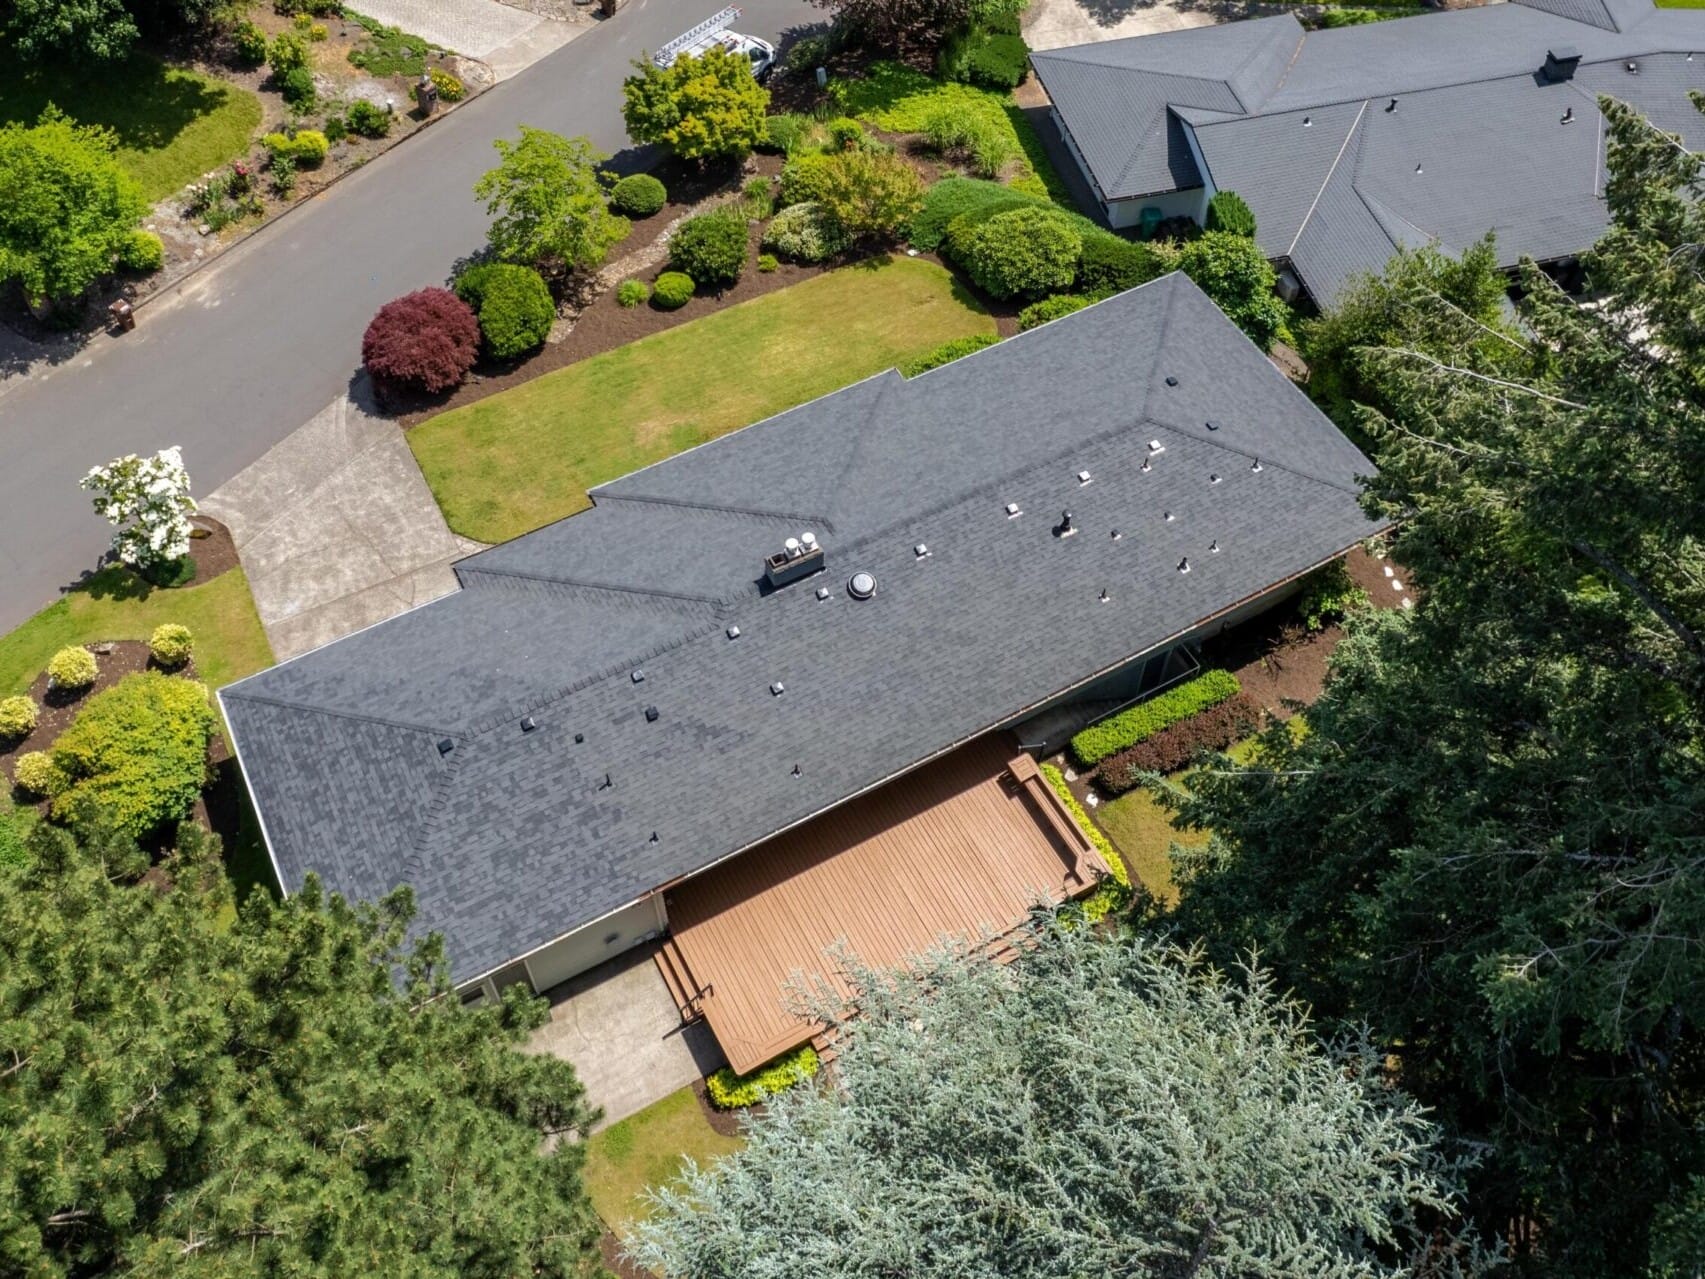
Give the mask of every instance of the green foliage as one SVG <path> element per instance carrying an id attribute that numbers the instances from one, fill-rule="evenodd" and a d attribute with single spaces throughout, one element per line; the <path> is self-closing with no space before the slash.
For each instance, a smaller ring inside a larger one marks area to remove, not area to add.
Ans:
<path id="1" fill-rule="evenodd" d="M 297 31 L 305 34 L 313 25 L 313 16 L 305 12 L 298 12 L 292 16 L 292 27 Z"/>
<path id="2" fill-rule="evenodd" d="M 949 40 L 944 46 L 939 61 L 939 69 L 945 79 L 970 83 L 995 90 L 1011 90 L 1023 82 L 1029 71 L 1028 46 L 1018 33 L 997 33 L 975 28 Z"/>
<path id="3" fill-rule="evenodd" d="M 299 34 L 288 31 L 279 33 L 270 43 L 267 55 L 267 63 L 275 76 L 281 79 L 288 72 L 307 66 L 309 55 L 306 40 Z"/>
<path id="4" fill-rule="evenodd" d="M 108 273 L 130 243 L 131 232 L 148 207 L 136 183 L 114 161 L 115 137 L 105 130 L 77 125 L 50 108 L 34 127 L 15 123 L 0 127 L 0 261 L 0 282 L 17 281 L 29 301 L 37 304 L 74 298 Z"/>
<path id="5" fill-rule="evenodd" d="M 1276 274 L 1260 248 L 1250 238 L 1223 231 L 1207 231 L 1181 249 L 1178 266 L 1263 350 L 1268 349 L 1274 339 L 1284 331 L 1289 313 L 1274 292 Z"/>
<path id="6" fill-rule="evenodd" d="M 622 307 L 630 309 L 644 304 L 651 296 L 651 287 L 639 279 L 630 279 L 621 282 L 616 291 L 617 301 Z"/>
<path id="7" fill-rule="evenodd" d="M 747 220 L 736 212 L 725 209 L 716 209 L 687 220 L 678 227 L 669 240 L 670 264 L 690 276 L 696 284 L 720 289 L 737 282 L 746 261 L 749 237 Z"/>
<path id="8" fill-rule="evenodd" d="M 329 152 L 330 143 L 325 133 L 310 129 L 302 129 L 290 134 L 276 132 L 265 135 L 262 140 L 262 144 L 273 159 L 283 158 L 293 164 L 308 167 L 316 167 L 324 161 Z"/>
<path id="9" fill-rule="evenodd" d="M 324 122 L 323 131 L 329 142 L 334 144 L 343 141 L 348 135 L 348 127 L 344 117 L 340 114 L 328 115 Z"/>
<path id="10" fill-rule="evenodd" d="M 786 155 L 790 154 L 801 144 L 811 131 L 813 123 L 808 116 L 784 113 L 767 116 L 764 137 L 754 146 L 757 150 Z"/>
<path id="11" fill-rule="evenodd" d="M 899 366 L 899 371 L 908 378 L 917 376 L 994 344 L 1000 340 L 998 334 L 986 333 L 954 339 L 942 344 L 925 354 L 903 363 Z"/>
<path id="12" fill-rule="evenodd" d="M 635 60 L 636 74 L 623 82 L 623 114 L 630 137 L 636 142 L 662 144 L 684 159 L 715 159 L 745 155 L 767 136 L 768 91 L 756 81 L 746 55 L 714 45 L 701 56 L 679 55 L 668 68 L 660 68 L 648 59 Z"/>
<path id="13" fill-rule="evenodd" d="M 194 804 L 207 777 L 207 748 L 219 721 L 202 683 L 150 671 L 128 676 L 109 689 L 92 697 L 52 746 L 53 761 L 71 781 L 67 789 L 54 800 L 51 812 L 56 819 L 69 820 L 87 800 L 98 804 L 117 828 L 138 839 L 184 816 Z"/>
<path id="14" fill-rule="evenodd" d="M 376 139 L 388 136 L 392 123 L 391 113 L 379 106 L 364 99 L 357 99 L 349 103 L 345 113 L 345 121 L 348 131 L 358 136 Z M 501 149 L 504 144 L 501 139 L 494 143 Z"/>
<path id="15" fill-rule="evenodd" d="M 807 1044 L 782 1055 L 745 1075 L 735 1075 L 730 1067 L 723 1066 L 706 1078 L 706 1093 L 713 1105 L 722 1110 L 738 1109 L 753 1106 L 786 1089 L 816 1077 L 820 1067 L 819 1058 L 813 1047 Z"/>
<path id="16" fill-rule="evenodd" d="M 748 221 L 762 221 L 771 216 L 775 209 L 775 186 L 769 178 L 759 175 L 751 178 L 743 185 L 741 199 L 735 206 Z"/>
<path id="17" fill-rule="evenodd" d="M 446 103 L 459 102 L 465 95 L 466 91 L 464 83 L 458 77 L 437 66 L 429 68 L 427 73 L 431 82 L 436 89 L 440 100 Z"/>
<path id="18" fill-rule="evenodd" d="M 14 765 L 14 782 L 19 789 L 29 796 L 50 799 L 63 793 L 71 780 L 57 764 L 49 751 L 37 750 L 18 755 Z"/>
<path id="19" fill-rule="evenodd" d="M 1258 227 L 1253 212 L 1242 198 L 1233 191 L 1220 190 L 1209 200 L 1204 229 L 1211 231 L 1221 231 L 1254 239 Z"/>
<path id="20" fill-rule="evenodd" d="M 340 0 L 272 0 L 273 11 L 284 16 L 307 15 L 314 17 L 334 16 L 345 13 Z M 362 22 L 360 15 L 350 15 L 354 21 Z"/>
<path id="21" fill-rule="evenodd" d="M 0 874 L 4 874 L 8 869 L 26 867 L 31 863 L 27 846 L 28 834 L 36 819 L 31 810 L 15 808 L 8 796 L 0 792 Z"/>
<path id="22" fill-rule="evenodd" d="M 798 39 L 788 48 L 784 61 L 785 70 L 795 74 L 812 75 L 817 67 L 825 64 L 833 51 L 830 38 L 825 35 L 808 35 Z"/>
<path id="23" fill-rule="evenodd" d="M 1058 294 L 1031 304 L 1020 311 L 1018 318 L 1020 330 L 1027 331 L 1092 305 L 1098 299 L 1082 295 Z"/>
<path id="24" fill-rule="evenodd" d="M 1093 296 L 1108 296 L 1140 285 L 1158 277 L 1164 270 L 1163 264 L 1151 246 L 1125 240 L 1113 235 L 1085 236 L 1076 285 L 1083 293 Z"/>
<path id="25" fill-rule="evenodd" d="M 522 125 L 520 141 L 495 140 L 501 163 L 481 177 L 474 190 L 494 219 L 487 238 L 492 252 L 501 260 L 529 266 L 561 266 L 576 270 L 591 270 L 602 263 L 610 247 L 628 234 L 630 223 L 609 210 L 596 166 L 607 158 L 583 137 L 568 138 Z"/>
<path id="26" fill-rule="evenodd" d="M 1037 206 L 1040 202 L 996 183 L 949 176 L 935 183 L 926 191 L 923 204 L 908 229 L 908 240 L 922 251 L 935 251 L 945 238 L 949 224 L 962 216 L 978 220 L 1006 210 Z"/>
<path id="27" fill-rule="evenodd" d="M 1091 819 L 1071 790 L 1062 771 L 1054 765 L 1045 763 L 1039 766 L 1043 776 L 1107 865 L 1113 882 L 1129 894 L 1133 888 L 1129 872 L 1122 858 L 1107 837 Z"/>
<path id="28" fill-rule="evenodd" d="M 667 202 L 667 189 L 659 179 L 649 174 L 641 173 L 625 177 L 616 182 L 610 193 L 610 205 L 617 213 L 638 218 L 648 217 L 660 211 Z"/>
<path id="29" fill-rule="evenodd" d="M 24 695 L 16 695 L 0 699 L 0 741 L 15 741 L 29 735 L 35 728 L 38 721 L 39 709 L 33 699 Z"/>
<path id="30" fill-rule="evenodd" d="M 324 42 L 329 39 L 329 29 L 327 25 L 322 23 L 312 23 L 308 28 L 307 34 L 310 41 L 315 43 Z"/>
<path id="31" fill-rule="evenodd" d="M 1150 736 L 1167 727 L 1237 694 L 1241 687 L 1236 677 L 1227 671 L 1214 668 L 1080 731 L 1071 740 L 1072 753 L 1080 764 L 1087 767 Z"/>
<path id="32" fill-rule="evenodd" d="M 416 79 L 427 71 L 429 56 L 445 52 L 423 38 L 360 15 L 353 15 L 353 20 L 364 28 L 366 35 L 359 45 L 348 52 L 348 59 L 351 64 L 377 77 L 399 76 Z"/>
<path id="33" fill-rule="evenodd" d="M 986 179 L 994 179 L 1018 151 L 1017 142 L 998 120 L 962 101 L 945 101 L 934 108 L 924 117 L 922 132 L 929 145 L 941 154 L 957 156 L 966 162 L 976 176 Z"/>
<path id="34" fill-rule="evenodd" d="M 265 31 L 251 20 L 245 19 L 237 27 L 233 35 L 233 48 L 239 60 L 247 66 L 258 66 L 267 61 L 268 43 Z"/>
<path id="35" fill-rule="evenodd" d="M 862 146 L 866 139 L 864 128 L 857 120 L 845 116 L 832 119 L 826 125 L 829 141 L 829 148 L 834 151 L 844 151 Z"/>
<path id="36" fill-rule="evenodd" d="M 964 226 L 954 223 L 945 246 L 948 253 L 984 291 L 997 298 L 1036 297 L 1069 287 L 1075 278 L 1083 240 L 1067 215 L 1051 208 L 1027 207 L 996 213 L 985 220 Z"/>
<path id="37" fill-rule="evenodd" d="M 164 623 L 153 629 L 148 642 L 151 656 L 158 665 L 170 669 L 181 667 L 189 661 L 193 651 L 194 637 L 189 628 L 178 623 Z"/>
<path id="38" fill-rule="evenodd" d="M 744 1124 L 745 1147 L 704 1168 L 689 1164 L 631 1232 L 631 1260 L 660 1275 L 727 1276 L 785 1272 L 835 1278 L 903 1273 L 910 1279 L 1017 1279 L 1021 1276 L 1236 1275 L 1243 1279 L 1337 1276 L 1402 1279 L 1418 1274 L 1410 1258 L 1447 1258 L 1433 1274 L 1479 1274 L 1483 1258 L 1456 1246 L 1457 1167 L 1441 1155 L 1442 1133 L 1381 1067 L 1378 1053 L 1359 1040 L 1323 1050 L 1305 1013 L 1259 971 L 1211 969 L 1196 957 L 1139 937 L 1083 927 L 1077 910 L 1039 918 L 1012 965 L 1001 965 L 975 944 L 944 945 L 898 973 L 843 961 L 857 1009 L 822 995 L 809 1011 L 838 1032 L 835 1088 L 788 1088 Z"/>
<path id="39" fill-rule="evenodd" d="M 778 270 L 780 265 L 779 259 L 772 253 L 759 253 L 756 264 L 757 270 L 761 273 L 772 273 Z"/>
<path id="40" fill-rule="evenodd" d="M 272 154 L 267 168 L 276 194 L 288 197 L 295 187 L 297 171 L 297 167 L 293 158 L 286 154 Z"/>
<path id="41" fill-rule="evenodd" d="M 761 242 L 763 247 L 795 261 L 811 263 L 818 262 L 845 250 L 849 243 L 841 226 L 817 202 L 791 203 L 779 212 L 765 229 Z"/>
<path id="42" fill-rule="evenodd" d="M 118 61 L 129 53 L 140 35 L 135 19 L 122 0 L 17 0 L 0 10 L 0 47 L 10 45 L 28 59 L 58 58 L 98 64 Z"/>
<path id="43" fill-rule="evenodd" d="M 117 256 L 117 265 L 123 269 L 142 274 L 155 272 L 163 268 L 165 261 L 165 251 L 163 242 L 157 234 L 140 228 L 132 231 L 119 250 Z"/>
<path id="44" fill-rule="evenodd" d="M 827 157 L 818 184 L 817 203 L 852 241 L 883 242 L 895 240 L 923 205 L 924 184 L 912 166 L 900 157 L 889 153 L 848 149 Z"/>
<path id="45" fill-rule="evenodd" d="M 50 660 L 46 669 L 54 689 L 74 690 L 86 688 L 93 684 L 98 674 L 98 667 L 95 656 L 86 648 L 81 646 L 68 646 L 57 651 Z"/>
<path id="46" fill-rule="evenodd" d="M 311 71 L 306 66 L 292 68 L 277 77 L 280 93 L 287 104 L 298 113 L 305 113 L 314 107 L 317 92 Z M 364 103 L 357 103 L 356 106 L 371 106 Z M 388 116 L 384 127 L 388 130 Z M 374 136 L 384 136 L 382 132 Z M 350 113 L 353 119 L 353 106 Z"/>
<path id="47" fill-rule="evenodd" d="M 472 266 L 457 277 L 454 286 L 455 294 L 475 310 L 486 349 L 495 359 L 513 359 L 542 345 L 556 320 L 556 305 L 542 276 L 530 267 L 507 263 L 491 263 Z"/>
<path id="48" fill-rule="evenodd" d="M 691 276 L 677 271 L 666 271 L 657 278 L 651 297 L 654 305 L 665 310 L 675 310 L 685 305 L 692 297 L 697 287 Z"/>
<path id="49" fill-rule="evenodd" d="M 834 11 L 833 41 L 898 58 L 908 64 L 931 66 L 943 41 L 969 24 L 972 10 L 970 0 L 813 0 L 821 7 Z"/>
<path id="50" fill-rule="evenodd" d="M 1307 630 L 1313 633 L 1345 618 L 1355 609 L 1368 606 L 1370 602 L 1367 592 L 1352 580 L 1341 559 L 1315 571 L 1305 580 L 1298 605 L 1298 614 Z"/>
<path id="51" fill-rule="evenodd" d="M 782 206 L 819 202 L 827 181 L 829 156 L 810 152 L 792 156 L 783 166 L 779 179 L 779 201 Z"/>
<path id="52" fill-rule="evenodd" d="M 168 1274 L 200 1279 L 242 1274 L 409 1275 L 416 1279 L 499 1279 L 597 1274 L 599 1225 L 585 1197 L 580 1174 L 591 1116 L 570 1065 L 519 1048 L 545 1017 L 543 1003 L 513 990 L 500 1006 L 464 1009 L 449 988 L 440 939 L 409 940 L 412 898 L 405 889 L 372 906 L 326 894 L 312 877 L 285 902 L 255 892 L 233 919 L 215 842 L 195 826 L 182 827 L 156 887 L 116 881 L 146 865 L 136 846 L 95 819 L 72 835 L 42 823 L 28 835 L 29 874 L 6 874 L 0 901 L 0 1010 L 18 1051 L 0 1088 L 0 1222 L 12 1269 L 33 1275 Z"/>

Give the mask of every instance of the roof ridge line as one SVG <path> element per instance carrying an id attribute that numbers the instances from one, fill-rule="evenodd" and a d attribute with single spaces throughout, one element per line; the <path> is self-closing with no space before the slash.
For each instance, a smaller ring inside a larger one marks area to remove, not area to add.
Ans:
<path id="1" fill-rule="evenodd" d="M 707 511 L 711 513 L 762 519 L 784 519 L 818 522 L 833 533 L 834 528 L 829 516 L 816 513 L 757 509 L 703 502 L 687 499 L 642 494 L 598 493 L 594 490 L 595 506 L 614 502 L 659 505 L 682 509 Z"/>
<path id="2" fill-rule="evenodd" d="M 307 702 L 288 700 L 277 696 L 246 693 L 234 693 L 233 698 L 258 704 L 293 710 L 303 710 L 340 719 L 372 724 L 399 730 L 456 737 L 459 732 L 434 725 L 414 722 L 326 707 Z M 220 690 L 220 695 L 224 696 L 237 686 L 233 683 Z"/>
<path id="3" fill-rule="evenodd" d="M 1352 141 L 1356 136 L 1371 99 L 1363 99 L 1361 107 L 1327 173 L 1308 208 L 1283 256 L 1290 257 L 1308 224 Z"/>
<path id="4" fill-rule="evenodd" d="M 840 510 L 844 510 L 847 493 L 847 481 L 864 452 L 865 445 L 876 429 L 880 413 L 893 394 L 903 392 L 909 381 L 895 366 L 883 372 L 893 372 L 896 380 L 890 381 L 885 379 L 859 427 L 855 441 L 828 492 L 839 495 L 831 509 L 830 521 L 834 519 Z M 1000 340 L 997 332 L 997 342 L 990 345 L 998 345 Z"/>
<path id="5" fill-rule="evenodd" d="M 1239 63 L 1223 81 L 1245 113 L 1249 115 L 1250 109 L 1234 82 L 1235 77 L 1259 58 L 1269 52 L 1266 47 L 1258 45 Z M 1292 52 L 1291 62 L 1287 62 L 1286 73 L 1300 50 L 1306 32 L 1299 24 L 1295 32 L 1296 42 Z M 1294 18 L 1294 14 L 1287 13 L 1272 16 L 1290 16 Z"/>
<path id="6" fill-rule="evenodd" d="M 715 606 L 724 602 L 724 597 L 707 597 L 655 589 L 618 585 L 572 578 L 553 577 L 507 569 L 481 568 L 468 568 L 471 575 L 545 583 L 623 595 L 646 596 L 678 602 Z"/>

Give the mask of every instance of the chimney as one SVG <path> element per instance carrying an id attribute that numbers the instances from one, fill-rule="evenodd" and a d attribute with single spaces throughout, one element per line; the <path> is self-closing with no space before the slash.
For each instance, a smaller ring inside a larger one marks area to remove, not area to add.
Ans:
<path id="1" fill-rule="evenodd" d="M 783 551 L 765 556 L 765 580 L 771 588 L 778 588 L 812 575 L 824 567 L 824 553 L 813 532 L 807 531 L 785 540 Z"/>
<path id="2" fill-rule="evenodd" d="M 1581 56 L 1578 50 L 1572 45 L 1561 45 L 1548 51 L 1541 73 L 1546 81 L 1552 83 L 1567 81 L 1573 78 Z"/>

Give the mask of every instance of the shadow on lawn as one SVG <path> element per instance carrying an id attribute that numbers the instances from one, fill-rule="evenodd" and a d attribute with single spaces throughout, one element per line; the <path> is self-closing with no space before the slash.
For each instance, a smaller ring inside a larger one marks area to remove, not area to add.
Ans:
<path id="1" fill-rule="evenodd" d="M 0 120 L 35 121 L 50 104 L 65 110 L 81 123 L 100 125 L 112 131 L 120 147 L 141 152 L 163 149 L 194 122 L 226 106 L 236 91 L 175 70 L 151 55 L 138 52 L 112 65 L 83 67 L 50 62 L 30 63 L 13 56 L 0 56 Z"/>

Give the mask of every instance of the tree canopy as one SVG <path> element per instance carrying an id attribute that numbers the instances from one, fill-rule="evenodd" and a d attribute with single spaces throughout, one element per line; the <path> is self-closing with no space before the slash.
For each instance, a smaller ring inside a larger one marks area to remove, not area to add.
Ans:
<path id="1" fill-rule="evenodd" d="M 1701 162 L 1623 105 L 1606 99 L 1611 229 L 1584 261 L 1594 301 L 1573 300 L 1530 263 L 1521 270 L 1520 327 L 1497 325 L 1485 250 L 1452 269 L 1431 254 L 1405 259 L 1352 295 L 1335 339 L 1338 404 L 1350 396 L 1380 468 L 1366 501 L 1396 524 L 1390 551 L 1416 589 L 1416 609 L 1363 615 L 1341 647 L 1305 737 L 1275 732 L 1254 765 L 1208 768 L 1178 798 L 1182 819 L 1218 832 L 1204 852 L 1179 854 L 1180 926 L 1226 955 L 1250 945 L 1325 1018 L 1365 1025 L 1400 1064 L 1403 1081 L 1457 1134 L 1490 1152 L 1471 1182 L 1472 1215 L 1515 1239 L 1523 1266 L 1548 1277 L 1695 1273 L 1704 1262 L 1696 1220 L 1705 1153 L 1705 646 L 1705 296 Z"/>
<path id="2" fill-rule="evenodd" d="M 747 1146 L 709 1168 L 688 1167 L 680 1182 L 655 1193 L 654 1212 L 636 1228 L 635 1259 L 670 1279 L 758 1279 L 770 1275 L 1066 1278 L 1093 1275 L 1385 1276 L 1468 1273 L 1475 1259 L 1451 1243 L 1452 1174 L 1435 1150 L 1433 1126 L 1364 1052 L 1323 1052 L 1301 1013 L 1256 972 L 1230 977 L 1153 943 L 1074 926 L 1068 918 L 1039 923 L 1032 953 L 1006 968 L 966 947 L 943 948 L 900 976 L 848 963 L 860 1015 L 822 1001 L 815 1010 L 838 1027 L 835 1086 L 800 1085 L 774 1096 L 746 1128 Z"/>
<path id="3" fill-rule="evenodd" d="M 495 258 L 520 265 L 587 270 L 600 266 L 611 246 L 626 235 L 631 224 L 609 210 L 597 166 L 608 157 L 583 137 L 571 138 L 522 125 L 519 140 L 495 139 L 501 162 L 481 177 L 474 190 L 494 219 L 488 233 L 488 244 Z"/>
<path id="4" fill-rule="evenodd" d="M 1266 256 L 1251 237 L 1228 230 L 1209 230 L 1183 246 L 1177 264 L 1257 345 L 1266 350 L 1285 327 L 1287 311 L 1274 292 L 1276 275 Z"/>
<path id="5" fill-rule="evenodd" d="M 623 113 L 629 135 L 636 142 L 661 144 L 683 159 L 707 160 L 746 155 L 767 137 L 768 90 L 758 83 L 746 55 L 714 45 L 699 56 L 680 55 L 665 69 L 644 58 L 633 62 L 637 73 L 623 81 Z"/>
<path id="6" fill-rule="evenodd" d="M 591 1118 L 570 1066 L 551 1057 L 523 1055 L 513 1047 L 543 1017 L 542 1004 L 513 990 L 501 1006 L 465 1009 L 449 990 L 438 940 L 407 941 L 412 902 L 405 889 L 370 907 L 325 894 L 313 879 L 284 904 L 255 891 L 231 925 L 215 841 L 194 825 L 181 828 L 178 849 L 144 885 L 124 881 L 148 865 L 136 846 L 91 812 L 76 834 L 38 823 L 26 837 L 26 865 L 0 860 L 0 1272 L 44 1277 L 120 1273 L 197 1276 L 386 1274 L 431 1279 L 597 1275 L 598 1225 L 581 1188 L 581 1143 L 542 1144 L 545 1133 L 585 1130 Z"/>

